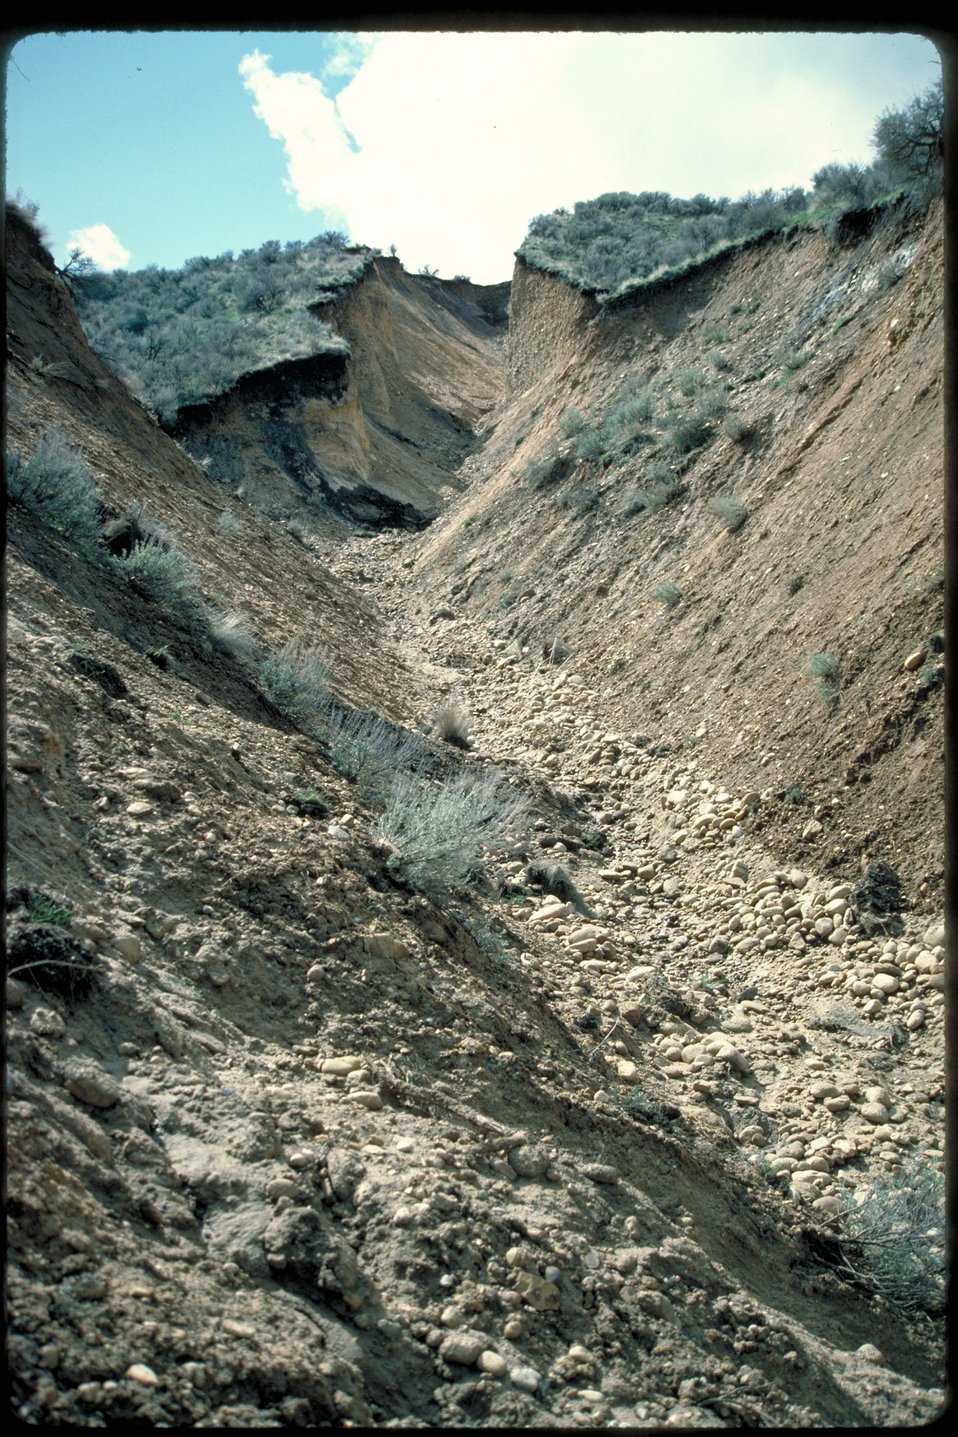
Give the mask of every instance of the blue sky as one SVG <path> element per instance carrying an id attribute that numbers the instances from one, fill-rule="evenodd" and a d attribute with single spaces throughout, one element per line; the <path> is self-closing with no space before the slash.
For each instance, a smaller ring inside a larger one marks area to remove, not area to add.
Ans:
<path id="1" fill-rule="evenodd" d="M 428 266 L 488 283 L 510 278 L 514 254 L 533 216 L 615 189 L 736 197 L 751 189 L 809 186 L 814 171 L 829 161 L 870 161 L 873 123 L 884 108 L 902 106 L 939 78 L 938 52 L 928 39 L 911 33 L 496 33 L 411 32 L 351 33 L 180 31 L 38 33 L 19 40 L 6 54 L 6 192 L 35 202 L 55 256 L 62 261 L 75 241 L 105 267 L 180 266 L 186 259 L 343 229 L 355 242 L 396 250 L 409 270 Z"/>

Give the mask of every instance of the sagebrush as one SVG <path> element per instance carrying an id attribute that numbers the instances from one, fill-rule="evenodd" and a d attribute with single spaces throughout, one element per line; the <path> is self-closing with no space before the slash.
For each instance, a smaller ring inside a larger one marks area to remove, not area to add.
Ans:
<path id="1" fill-rule="evenodd" d="M 479 876 L 483 849 L 500 847 L 525 816 L 528 802 L 496 773 L 478 775 L 466 774 L 447 782 L 434 782 L 413 771 L 397 774 L 383 812 L 375 827 L 376 836 L 395 850 L 387 862 L 409 882 L 424 892 L 440 894 Z"/>

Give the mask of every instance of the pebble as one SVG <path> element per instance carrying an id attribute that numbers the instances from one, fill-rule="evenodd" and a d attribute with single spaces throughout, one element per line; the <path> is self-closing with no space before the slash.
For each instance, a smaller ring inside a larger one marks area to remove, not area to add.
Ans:
<path id="1" fill-rule="evenodd" d="M 463 1328 L 449 1333 L 441 1342 L 438 1349 L 439 1356 L 445 1361 L 465 1366 L 474 1366 L 482 1353 L 487 1349 L 489 1340 L 486 1334 L 475 1330 Z"/>
<path id="2" fill-rule="evenodd" d="M 541 1382 L 541 1373 L 531 1366 L 518 1365 L 512 1368 L 509 1373 L 509 1379 L 513 1386 L 530 1393 L 538 1392 Z"/>
<path id="3" fill-rule="evenodd" d="M 353 1055 L 345 1055 L 341 1056 L 325 1058 L 319 1060 L 317 1065 L 321 1073 L 341 1076 L 345 1076 L 364 1065 L 364 1059 Z"/>
<path id="4" fill-rule="evenodd" d="M 866 1342 L 862 1344 L 855 1350 L 854 1355 L 874 1364 L 880 1366 L 887 1366 L 887 1361 L 881 1350 L 871 1343 Z"/>
<path id="5" fill-rule="evenodd" d="M 104 1074 L 100 1074 L 90 1068 L 70 1074 L 65 1084 L 67 1091 L 80 1102 L 98 1109 L 107 1109 L 115 1106 L 119 1099 L 120 1091 L 116 1084 Z"/>
<path id="6" fill-rule="evenodd" d="M 592 1163 L 583 1164 L 580 1170 L 583 1174 L 597 1184 L 614 1184 L 618 1182 L 618 1172 L 616 1168 L 608 1164 Z"/>
<path id="7" fill-rule="evenodd" d="M 381 1110 L 385 1105 L 381 1094 L 378 1090 L 368 1089 L 358 1089 L 342 1094 L 342 1100 L 353 1102 L 370 1110 L 375 1111 Z"/>
<path id="8" fill-rule="evenodd" d="M 132 930 L 120 928 L 113 933 L 110 940 L 112 946 L 119 955 L 132 962 L 138 961 L 142 955 L 142 944 L 140 939 Z"/>
<path id="9" fill-rule="evenodd" d="M 156 1387 L 160 1386 L 160 1380 L 156 1374 L 148 1365 L 141 1363 L 134 1363 L 128 1367 L 124 1375 L 128 1378 L 143 1386 Z"/>

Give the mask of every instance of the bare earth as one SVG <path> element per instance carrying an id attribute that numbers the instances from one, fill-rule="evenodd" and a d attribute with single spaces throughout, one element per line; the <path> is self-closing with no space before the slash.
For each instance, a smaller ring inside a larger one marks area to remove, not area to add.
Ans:
<path id="1" fill-rule="evenodd" d="M 342 393 L 269 392 L 282 423 L 304 431 L 316 472 L 264 461 L 259 412 L 231 399 L 170 438 L 88 351 L 63 286 L 21 225 L 8 228 L 8 446 L 27 455 L 54 424 L 83 452 L 112 514 L 140 501 L 188 555 L 208 608 L 243 620 L 256 653 L 193 632 L 114 572 L 91 564 L 19 506 L 7 509 L 7 1359 L 16 1415 L 30 1424 L 195 1426 L 734 1427 L 920 1426 L 947 1401 L 941 1323 L 902 1311 L 840 1270 L 835 1224 L 845 1196 L 893 1173 L 942 1167 L 944 1134 L 944 890 L 942 218 L 935 210 L 923 229 L 893 220 L 845 250 L 809 234 L 747 251 L 608 316 L 555 279 L 518 267 L 507 334 L 498 295 L 417 278 L 384 260 L 333 317 L 354 354 Z M 335 695 L 423 733 L 438 765 L 497 769 L 532 801 L 528 824 L 477 885 L 434 900 L 401 881 L 373 832 L 376 808 L 270 703 L 257 683 L 258 659 L 297 634 L 328 652 Z M 687 472 L 683 496 L 657 513 L 624 520 L 620 499 L 643 470 L 577 462 L 559 428 L 566 409 L 602 410 L 625 385 L 699 364 L 715 349 L 754 437 L 743 445 L 720 429 Z M 865 863 L 887 862 L 902 881 L 898 931 L 869 933 L 854 896 Z M 427 736 L 447 698 L 471 714 L 468 752 Z M 237 484 L 222 484 L 192 458 L 213 437 L 236 444 Z M 808 671 L 815 652 L 840 656 L 840 696 L 826 707 Z M 732 491 L 749 509 L 741 529 L 726 530 L 706 501 Z M 36 921 L 37 892 L 74 909 L 69 927 Z M 535 485 L 533 461 L 562 452 L 561 488 Z M 24 964 L 66 954 L 74 981 Z M 598 492 L 581 510 L 555 499 L 584 485 Z M 651 592 L 668 578 L 683 592 L 669 610 Z M 780 385 L 783 352 L 809 357 Z"/>

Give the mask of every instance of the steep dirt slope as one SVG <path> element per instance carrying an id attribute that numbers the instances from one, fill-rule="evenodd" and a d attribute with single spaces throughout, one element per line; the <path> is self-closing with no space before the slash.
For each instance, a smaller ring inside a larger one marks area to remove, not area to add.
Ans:
<path id="1" fill-rule="evenodd" d="M 236 616 L 265 655 L 295 637 L 323 645 L 334 658 L 343 697 L 388 712 L 403 712 L 403 676 L 392 653 L 384 653 L 359 593 L 332 584 L 323 566 L 291 536 L 219 485 L 155 424 L 87 346 L 62 282 L 26 227 L 14 217 L 7 229 L 8 317 L 7 448 L 29 456 L 46 430 L 56 426 L 88 461 L 107 513 L 119 518 L 142 506 L 148 518 L 175 540 L 194 571 L 200 596 L 218 612 Z M 168 644 L 172 661 L 199 689 L 213 685 L 216 668 L 200 650 L 197 637 L 181 627 L 176 633 L 158 606 L 138 603 L 136 594 L 71 556 L 67 545 L 14 509 L 9 523 L 32 563 L 76 602 L 94 607 L 98 623 L 140 652 Z M 288 578 L 279 589 L 274 578 L 277 564 L 288 569 Z"/>
<path id="2" fill-rule="evenodd" d="M 48 258 L 15 218 L 9 233 L 8 442 L 26 454 L 53 424 L 87 457 L 108 510 L 121 517 L 139 500 L 189 557 L 212 622 L 185 623 L 109 567 L 82 558 L 42 520 L 11 504 L 7 532 L 7 1357 L 15 1413 L 30 1424 L 81 1426 L 734 1426 L 918 1425 L 942 1409 L 940 1330 L 839 1274 L 832 1221 L 844 1195 L 913 1164 L 932 1173 L 942 1161 L 943 932 L 907 913 L 899 937 L 868 937 L 845 899 L 813 872 L 781 871 L 758 835 L 721 827 L 743 804 L 709 782 L 693 756 L 654 755 L 609 732 L 600 689 L 469 620 L 429 610 L 420 624 L 415 535 L 305 545 L 225 490 L 158 429 L 90 355 Z M 296 732 L 262 693 L 257 662 L 293 634 L 324 645 L 337 694 L 425 730 L 441 691 L 461 682 L 478 719 L 471 753 L 421 735 L 423 763 L 437 779 L 498 768 L 531 808 L 505 851 L 488 854 L 486 880 L 432 894 L 412 885 L 374 828 L 381 803 L 346 777 L 328 742 Z M 673 820 L 700 793 L 709 800 L 700 847 Z M 240 614 L 251 643 L 217 639 L 216 612 Z M 568 864 L 562 899 L 543 859 Z M 528 714 L 536 714 L 536 749 L 524 753 Z M 420 370 L 442 370 L 440 339 Z M 437 419 L 436 453 L 450 440 Z"/>
<path id="3" fill-rule="evenodd" d="M 336 304 L 316 306 L 316 314 L 350 342 L 350 356 L 321 356 L 246 376 L 233 391 L 209 404 L 182 410 L 171 432 L 213 475 L 277 518 L 298 515 L 320 532 L 337 533 L 328 513 L 375 527 L 383 523 L 419 528 L 437 513 L 443 499 L 459 487 L 454 472 L 472 447 L 475 424 L 502 396 L 501 344 L 506 320 L 507 286 L 480 286 L 407 275 L 398 260 L 380 258 Z"/>
<path id="4" fill-rule="evenodd" d="M 853 878 L 864 859 L 882 857 L 902 871 L 910 901 L 940 903 L 943 866 L 943 581 L 942 216 L 939 208 L 922 228 L 895 213 L 841 247 L 820 235 L 798 234 L 719 259 L 678 283 L 653 285 L 608 312 L 553 278 L 518 264 L 513 288 L 509 401 L 489 425 L 482 450 L 463 467 L 471 486 L 421 541 L 419 566 L 432 604 L 447 597 L 462 615 L 538 649 L 559 641 L 572 667 L 596 686 L 607 718 L 649 744 L 694 745 L 714 776 L 763 796 L 752 820 L 781 852 L 799 850 L 822 869 Z M 575 439 L 562 440 L 561 419 L 571 406 L 590 419 L 610 412 L 621 395 L 655 383 L 696 382 L 727 386 L 725 405 L 739 427 L 734 440 L 720 417 L 706 423 L 706 441 L 682 458 L 654 443 L 612 468 L 576 459 Z M 681 485 L 677 498 L 654 512 L 628 513 L 650 465 L 664 459 Z M 839 662 L 837 685 L 825 694 L 808 669 L 826 654 Z M 733 532 L 709 506 L 716 498 L 744 506 L 748 519 Z"/>

